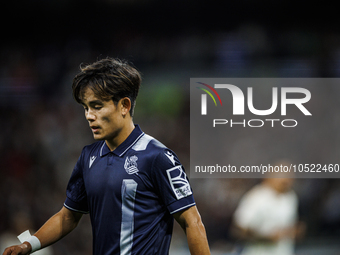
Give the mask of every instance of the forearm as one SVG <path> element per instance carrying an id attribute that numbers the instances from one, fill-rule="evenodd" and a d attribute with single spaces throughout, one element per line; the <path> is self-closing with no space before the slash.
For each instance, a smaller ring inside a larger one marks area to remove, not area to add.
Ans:
<path id="1" fill-rule="evenodd" d="M 16 245 L 6 248 L 3 255 L 16 255 L 20 254 L 22 255 L 29 254 L 32 250 L 31 242 L 35 249 L 43 248 L 50 245 L 59 240 L 73 230 L 77 225 L 82 215 L 81 213 L 77 213 L 69 210 L 63 207 L 60 211 L 49 219 L 34 235 L 37 239 L 32 237 L 20 245 Z"/>
<path id="2" fill-rule="evenodd" d="M 67 212 L 68 209 L 64 208 L 62 208 L 58 213 L 53 216 L 34 234 L 39 240 L 41 244 L 41 248 L 43 248 L 52 244 L 59 240 L 69 233 L 76 227 L 78 223 L 80 218 L 78 219 L 71 213 Z"/>
<path id="3" fill-rule="evenodd" d="M 292 230 L 294 229 L 288 228 L 279 230 L 271 233 L 266 234 L 260 233 L 257 231 L 247 228 L 243 228 L 236 225 L 231 226 L 231 232 L 234 237 L 241 240 L 249 242 L 254 242 L 271 243 L 276 242 L 282 238 L 293 237 L 292 234 Z"/>
<path id="4" fill-rule="evenodd" d="M 188 244 L 191 255 L 209 255 L 210 251 L 206 234 L 205 228 L 203 224 L 200 216 L 196 207 L 197 206 L 193 206 L 186 210 L 175 214 L 174 215 L 175 218 L 180 225 L 184 231 L 187 237 Z"/>
<path id="5" fill-rule="evenodd" d="M 201 221 L 200 221 L 190 225 L 188 225 L 185 230 L 187 238 L 189 248 L 191 255 L 201 255 L 210 254 L 210 251 L 207 239 L 205 228 Z"/>

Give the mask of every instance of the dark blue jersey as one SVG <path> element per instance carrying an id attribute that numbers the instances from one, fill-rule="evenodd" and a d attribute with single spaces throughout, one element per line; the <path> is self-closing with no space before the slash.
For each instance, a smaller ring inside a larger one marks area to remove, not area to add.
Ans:
<path id="1" fill-rule="evenodd" d="M 93 235 L 93 254 L 100 255 L 119 254 L 123 255 L 132 254 L 168 254 L 173 226 L 173 213 L 180 211 L 195 205 L 195 203 L 189 183 L 183 168 L 175 154 L 155 139 L 143 133 L 137 124 L 135 129 L 123 143 L 111 152 L 104 140 L 97 142 L 84 148 L 77 162 L 70 179 L 67 189 L 67 196 L 64 206 L 71 210 L 84 213 L 90 213 Z"/>

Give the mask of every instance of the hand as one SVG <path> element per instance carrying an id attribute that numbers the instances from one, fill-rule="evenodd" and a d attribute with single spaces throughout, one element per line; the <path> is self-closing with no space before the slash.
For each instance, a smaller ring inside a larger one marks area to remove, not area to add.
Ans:
<path id="1" fill-rule="evenodd" d="M 269 236 L 269 239 L 274 242 L 276 242 L 280 240 L 281 239 L 289 238 L 294 239 L 298 239 L 302 238 L 304 234 L 306 229 L 306 225 L 304 223 L 300 222 L 295 226 L 280 230 Z"/>
<path id="2" fill-rule="evenodd" d="M 303 238 L 305 235 L 307 227 L 305 223 L 300 221 L 300 222 L 297 223 L 295 229 L 295 238 L 299 240 Z"/>
<path id="3" fill-rule="evenodd" d="M 24 242 L 24 243 L 19 245 L 13 246 L 6 248 L 4 252 L 3 251 L 3 255 L 24 255 L 29 254 L 31 250 L 31 246 L 28 242 Z"/>

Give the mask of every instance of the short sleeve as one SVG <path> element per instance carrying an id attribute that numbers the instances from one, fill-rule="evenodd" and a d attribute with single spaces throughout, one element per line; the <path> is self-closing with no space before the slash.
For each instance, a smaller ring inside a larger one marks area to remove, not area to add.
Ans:
<path id="1" fill-rule="evenodd" d="M 74 168 L 68 184 L 67 187 L 66 195 L 67 195 L 64 205 L 67 208 L 74 211 L 84 213 L 89 213 L 87 199 L 83 175 L 83 155 L 84 149 L 76 164 Z"/>
<path id="2" fill-rule="evenodd" d="M 188 208 L 195 205 L 191 187 L 188 179 L 184 169 L 177 157 L 171 150 L 163 149 L 158 155 L 155 159 L 152 166 L 152 179 L 155 187 L 160 197 L 169 210 L 170 214 L 172 214 Z"/>
<path id="3" fill-rule="evenodd" d="M 235 212 L 234 216 L 236 224 L 241 227 L 244 228 L 248 228 L 252 229 L 254 226 L 255 222 L 259 221 L 260 219 L 258 211 L 259 206 L 257 202 L 256 204 L 256 199 L 252 199 L 254 198 L 248 194 L 246 196 L 242 198 L 238 207 Z"/>

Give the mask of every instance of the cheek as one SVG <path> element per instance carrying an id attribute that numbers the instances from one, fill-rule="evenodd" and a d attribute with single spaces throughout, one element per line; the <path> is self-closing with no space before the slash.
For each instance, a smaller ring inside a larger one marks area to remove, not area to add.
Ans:
<path id="1" fill-rule="evenodd" d="M 103 114 L 101 118 L 100 118 L 102 122 L 107 124 L 111 124 L 119 122 L 119 116 L 117 116 L 117 114 L 112 112 L 108 112 L 110 113 Z"/>
<path id="2" fill-rule="evenodd" d="M 107 123 L 111 123 L 111 121 L 110 117 L 102 117 L 101 120 L 102 122 Z"/>
<path id="3" fill-rule="evenodd" d="M 110 125 L 119 123 L 120 121 L 121 114 L 120 113 L 117 109 L 117 108 L 112 105 L 111 106 L 105 107 L 104 107 L 100 113 L 100 116 L 98 116 L 103 125 Z"/>

